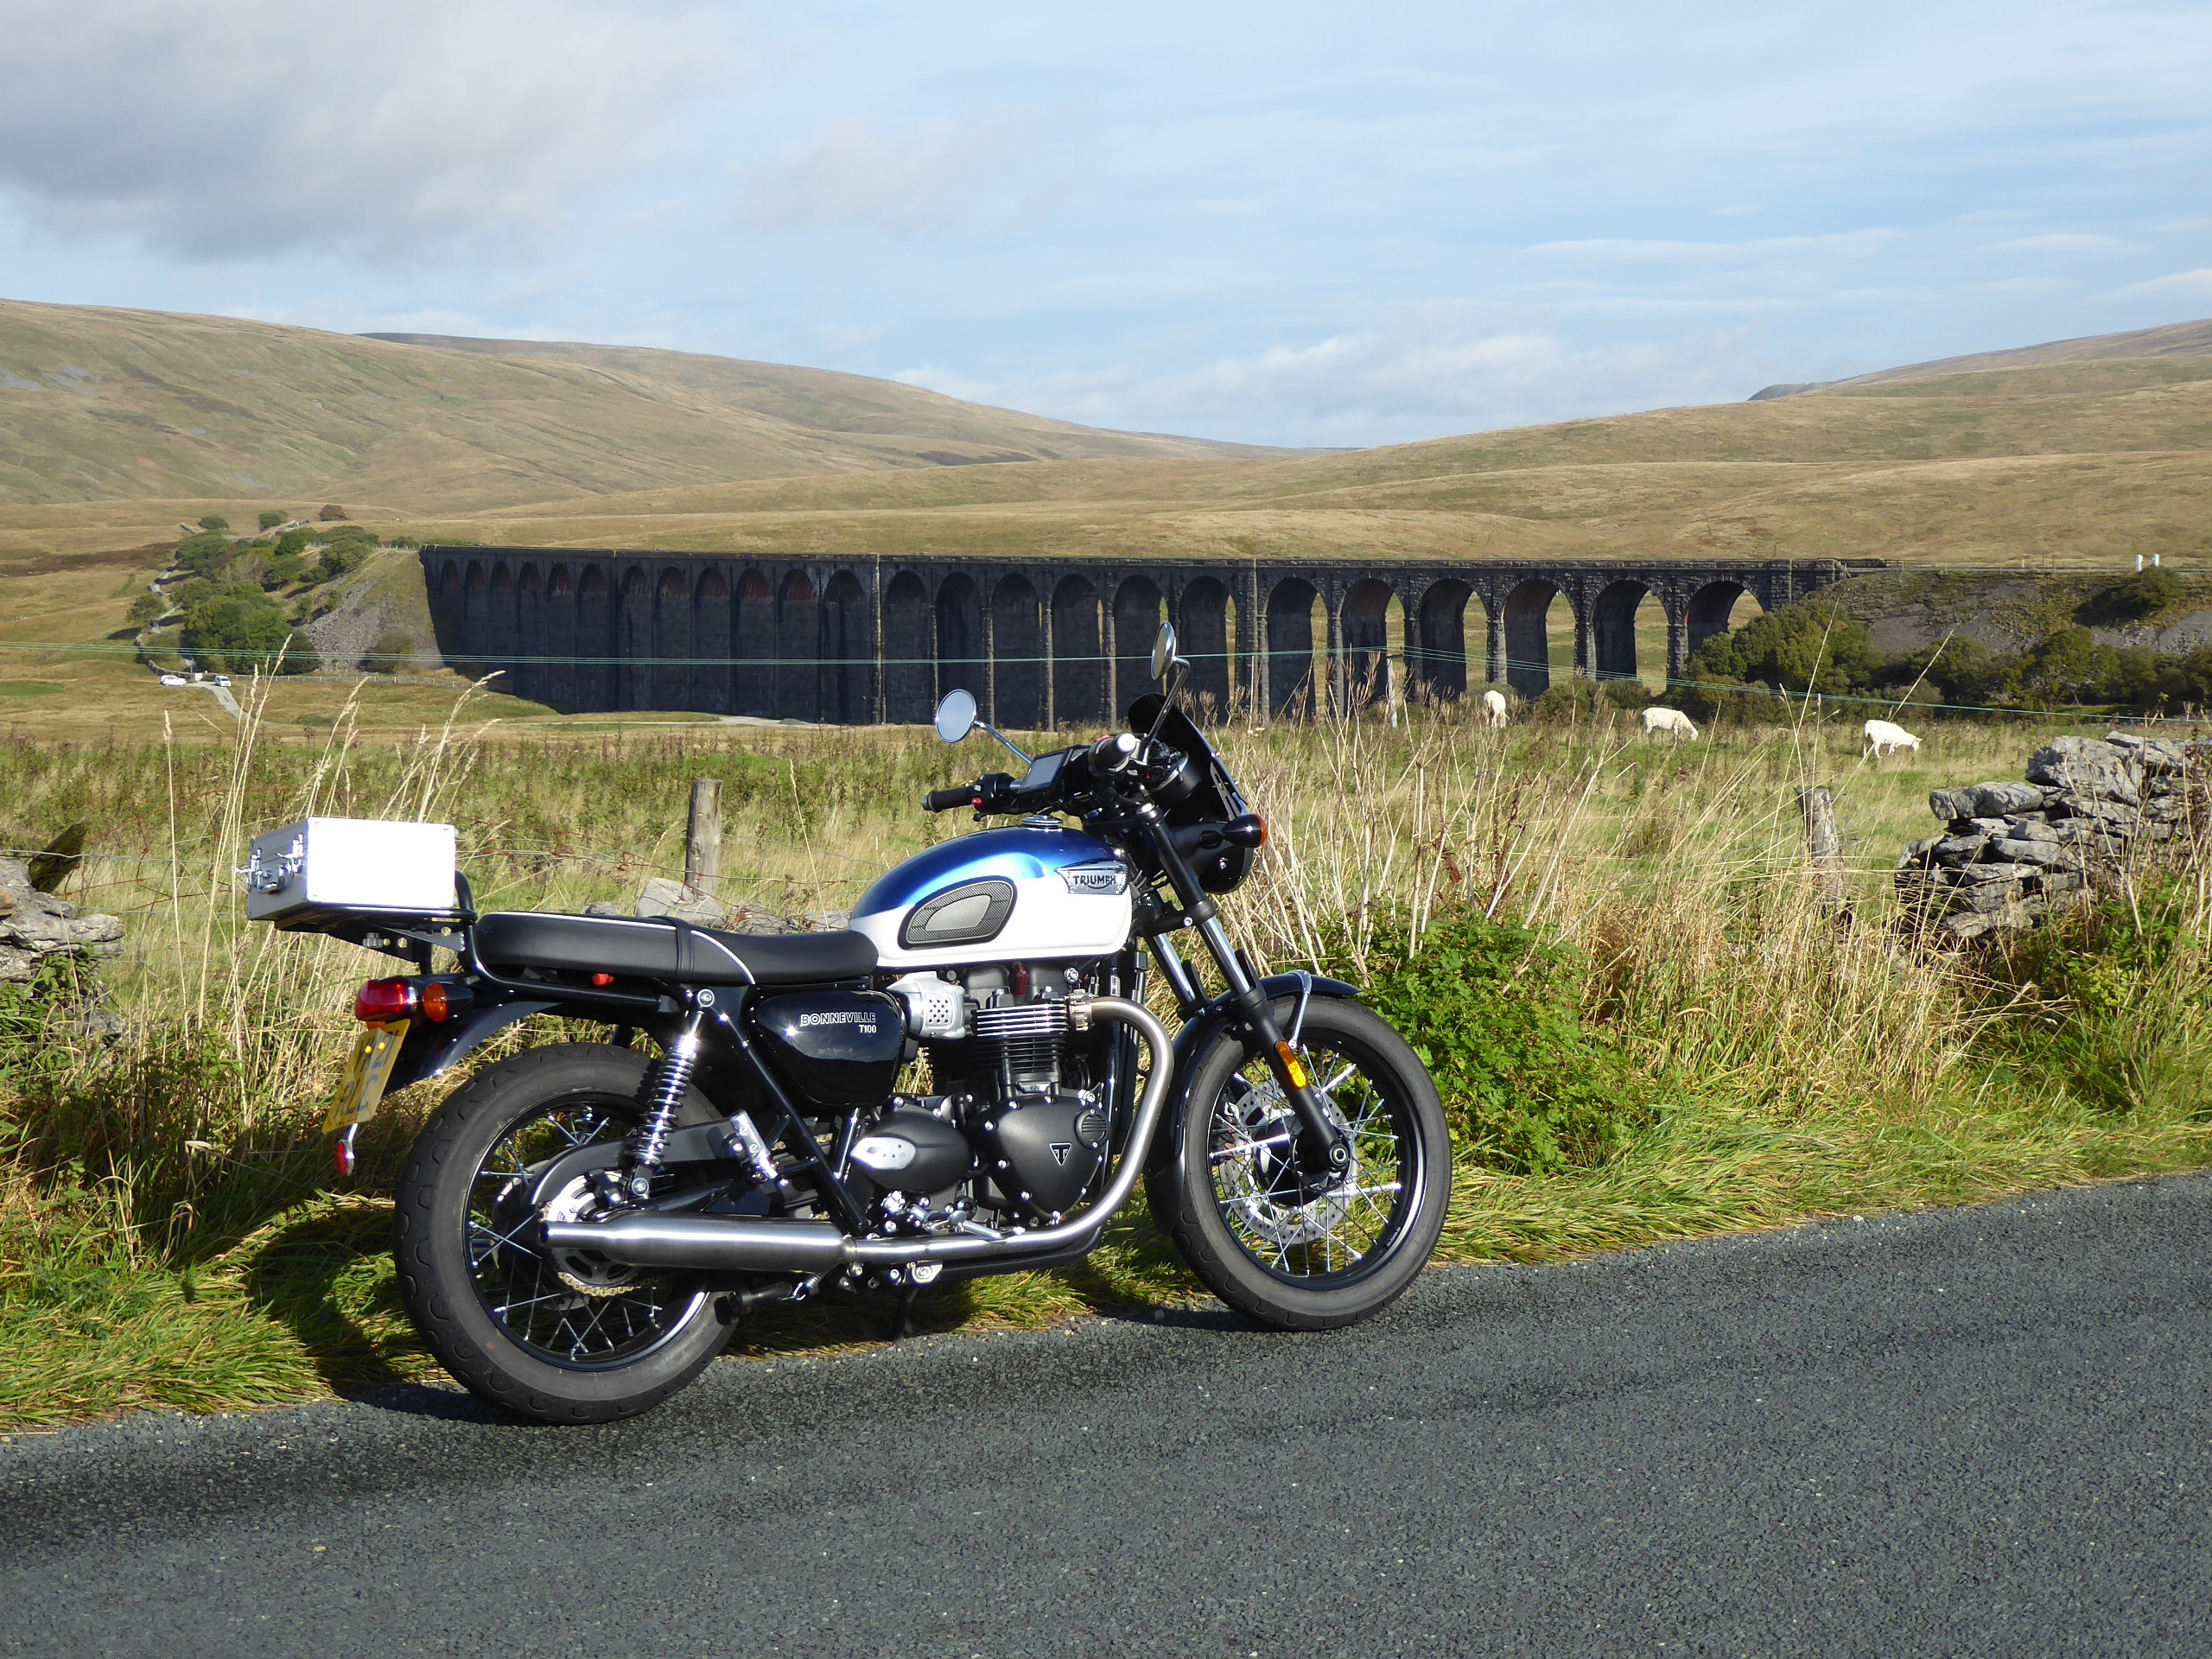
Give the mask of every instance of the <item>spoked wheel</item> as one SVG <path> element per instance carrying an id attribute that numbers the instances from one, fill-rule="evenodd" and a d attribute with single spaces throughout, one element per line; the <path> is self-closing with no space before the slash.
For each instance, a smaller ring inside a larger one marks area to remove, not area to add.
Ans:
<path id="1" fill-rule="evenodd" d="M 1321 1186 L 1305 1181 L 1293 1158 L 1299 1123 L 1266 1063 L 1229 1032 L 1219 1033 L 1194 1059 L 1168 1163 L 1156 1160 L 1147 1187 L 1153 1208 L 1195 1274 L 1221 1299 L 1260 1322 L 1283 1328 L 1328 1328 L 1370 1316 L 1402 1294 L 1433 1252 L 1449 1196 L 1449 1136 L 1432 1082 L 1404 1040 L 1370 1010 L 1349 1001 L 1315 999 L 1308 1003 L 1298 1046 L 1339 1126 L 1350 1133 L 1352 1157 L 1342 1176 Z M 1293 1005 L 1278 1003 L 1277 1020 L 1287 1025 Z"/>
<path id="2" fill-rule="evenodd" d="M 579 1045 L 535 1049 L 486 1071 L 442 1104 L 416 1141 L 397 1190 L 395 1252 L 402 1296 L 419 1332 L 448 1370 L 478 1395 L 540 1421 L 584 1421 L 613 1420 L 648 1408 L 687 1383 L 720 1350 L 728 1338 L 707 1291 L 688 1274 L 625 1266 L 589 1253 L 550 1251 L 537 1236 L 544 1218 L 574 1218 L 595 1205 L 589 1171 L 613 1166 L 619 1145 L 636 1122 L 635 1096 L 648 1060 L 630 1050 Z"/>

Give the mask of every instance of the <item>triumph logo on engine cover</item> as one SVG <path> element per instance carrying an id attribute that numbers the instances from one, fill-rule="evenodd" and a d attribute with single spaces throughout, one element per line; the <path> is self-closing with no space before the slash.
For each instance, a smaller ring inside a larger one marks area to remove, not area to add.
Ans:
<path id="1" fill-rule="evenodd" d="M 1048 1148 L 1058 1166 L 1065 1167 L 1073 1149 L 1072 1144 L 1066 1142 L 1049 1143 Z"/>

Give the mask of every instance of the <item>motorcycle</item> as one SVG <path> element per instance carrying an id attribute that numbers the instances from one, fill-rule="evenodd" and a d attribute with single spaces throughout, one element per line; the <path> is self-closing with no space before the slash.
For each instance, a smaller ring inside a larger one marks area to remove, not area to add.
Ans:
<path id="1" fill-rule="evenodd" d="M 311 905 L 306 851 L 318 823 L 257 842 L 250 887 L 306 893 L 277 924 L 334 933 L 415 963 L 416 974 L 369 982 L 355 1001 L 363 1032 L 329 1118 L 348 1169 L 354 1134 L 387 1092 L 438 1076 L 508 1024 L 543 1014 L 613 1027 L 611 1040 L 534 1046 L 480 1071 L 429 1116 L 397 1184 L 397 1286 L 416 1330 L 448 1372 L 482 1398 L 540 1421 L 605 1421 L 644 1411 L 688 1384 L 754 1310 L 839 1291 L 898 1297 L 963 1276 L 1050 1268 L 1084 1257 L 1143 1179 L 1151 1215 L 1209 1291 L 1263 1326 L 1323 1330 L 1367 1319 L 1402 1294 L 1433 1251 L 1448 1199 L 1449 1140 L 1434 1086 L 1408 1045 L 1343 982 L 1305 971 L 1262 976 L 1228 933 L 1217 900 L 1244 881 L 1268 832 L 1176 695 L 1188 670 L 1165 626 L 1127 730 L 1034 757 L 978 719 L 974 696 L 955 690 L 938 709 L 937 734 L 950 745 L 982 730 L 1021 764 L 925 797 L 923 809 L 1014 822 L 957 836 L 895 866 L 864 893 L 845 931 L 758 937 L 658 919 L 476 911 L 457 870 L 445 912 L 380 893 Z M 1147 1007 L 1155 976 L 1175 1007 L 1175 1033 Z M 1194 933 L 1218 988 L 1178 944 Z"/>

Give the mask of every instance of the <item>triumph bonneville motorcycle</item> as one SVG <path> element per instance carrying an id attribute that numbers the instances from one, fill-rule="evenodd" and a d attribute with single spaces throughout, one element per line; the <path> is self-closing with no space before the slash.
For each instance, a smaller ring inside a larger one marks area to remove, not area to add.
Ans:
<path id="1" fill-rule="evenodd" d="M 691 1381 L 753 1309 L 836 1291 L 906 1296 L 937 1281 L 1071 1263 L 1093 1249 L 1142 1175 L 1152 1215 L 1208 1290 L 1256 1322 L 1285 1329 L 1340 1327 L 1375 1313 L 1403 1291 L 1433 1249 L 1448 1200 L 1448 1135 L 1433 1086 L 1411 1049 L 1343 982 L 1305 972 L 1261 977 L 1226 931 L 1216 900 L 1244 880 L 1268 831 L 1174 694 L 1186 669 L 1164 627 L 1153 661 L 1162 690 L 1136 701 L 1125 731 L 1033 759 L 982 722 L 965 690 L 946 696 L 936 724 L 948 744 L 983 729 L 1020 758 L 1022 768 L 928 794 L 922 808 L 1014 822 L 955 836 L 893 868 L 860 899 L 847 931 L 779 937 L 729 933 L 676 921 L 473 911 L 464 880 L 450 918 L 385 917 L 352 938 L 417 963 L 417 974 L 365 985 L 355 1008 L 366 1030 L 331 1117 L 350 1135 L 386 1090 L 440 1075 L 498 1029 L 537 1014 L 613 1026 L 613 1041 L 533 1047 L 481 1071 L 437 1108 L 413 1147 L 397 1190 L 396 1260 L 405 1306 L 444 1368 L 479 1395 L 539 1421 L 601 1421 L 646 1410 Z M 1177 1008 L 1175 1036 L 1145 1006 L 1155 974 Z M 1194 933 L 1219 988 L 1178 947 Z M 432 949 L 451 950 L 458 969 L 432 974 Z"/>

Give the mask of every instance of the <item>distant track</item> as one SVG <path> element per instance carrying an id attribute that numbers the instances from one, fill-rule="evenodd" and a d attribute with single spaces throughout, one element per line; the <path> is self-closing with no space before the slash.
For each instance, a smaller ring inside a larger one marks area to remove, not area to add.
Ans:
<path id="1" fill-rule="evenodd" d="M 2212 1647 L 2212 1177 L 2048 1194 L 2004 1205 L 1629 1253 L 1572 1267 L 1441 1271 L 1370 1326 L 1326 1337 L 1270 1336 L 1212 1314 L 1006 1337 L 931 1338 L 848 1358 L 724 1364 L 657 1415 L 597 1431 L 505 1424 L 438 1389 L 226 1420 L 151 1419 L 0 1447 L 0 1653 L 1122 1655 L 2201 1653 Z"/>

